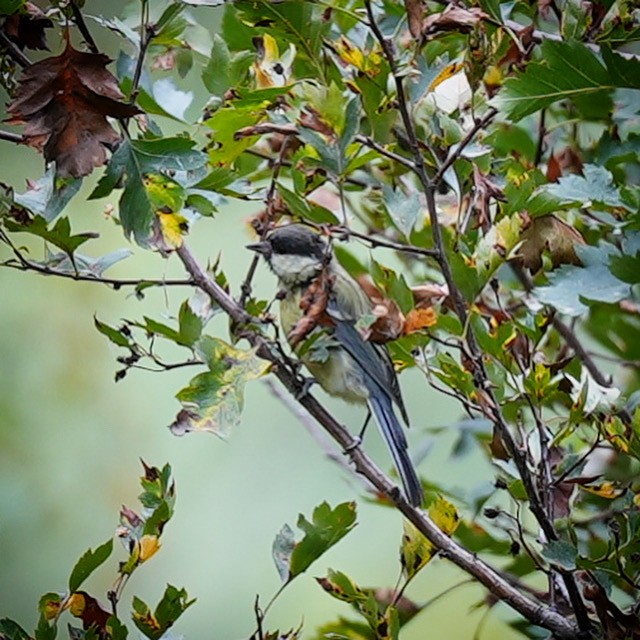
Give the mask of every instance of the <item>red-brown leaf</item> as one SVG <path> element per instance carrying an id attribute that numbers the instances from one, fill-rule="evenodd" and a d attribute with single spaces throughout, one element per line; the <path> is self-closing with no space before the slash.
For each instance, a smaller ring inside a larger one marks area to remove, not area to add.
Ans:
<path id="1" fill-rule="evenodd" d="M 13 124 L 25 124 L 24 137 L 27 144 L 43 152 L 46 161 L 55 161 L 58 174 L 63 177 L 79 177 L 89 174 L 96 167 L 105 163 L 107 159 L 106 148 L 118 143 L 120 136 L 107 121 L 107 117 L 127 118 L 140 112 L 135 106 L 121 102 L 123 96 L 118 87 L 117 80 L 105 67 L 111 61 L 106 55 L 81 52 L 76 50 L 69 44 L 61 55 L 48 58 L 32 65 L 25 70 L 15 97 L 8 108 L 11 117 L 9 122 Z"/>

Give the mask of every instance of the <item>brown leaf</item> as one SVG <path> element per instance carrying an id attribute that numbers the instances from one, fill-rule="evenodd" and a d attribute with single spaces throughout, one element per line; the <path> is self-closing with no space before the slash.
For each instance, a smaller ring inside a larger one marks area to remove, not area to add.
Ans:
<path id="1" fill-rule="evenodd" d="M 318 132 L 333 140 L 337 138 L 336 133 L 333 129 L 322 117 L 318 111 L 311 106 L 307 105 L 302 112 L 300 116 L 299 121 L 302 126 Z"/>
<path id="2" fill-rule="evenodd" d="M 530 48 L 533 43 L 534 23 L 517 31 L 516 34 L 520 42 L 520 44 L 512 40 L 505 55 L 499 61 L 499 66 L 506 66 L 511 69 L 512 66 L 519 67 L 526 61 L 530 53 Z"/>
<path id="3" fill-rule="evenodd" d="M 313 282 L 308 286 L 303 295 L 300 302 L 300 308 L 303 312 L 303 315 L 289 333 L 287 337 L 290 344 L 294 348 L 302 341 L 319 325 L 325 325 L 333 323 L 326 312 L 327 303 L 336 277 L 329 276 L 327 270 L 323 270 Z"/>
<path id="4" fill-rule="evenodd" d="M 402 332 L 405 336 L 425 328 L 433 326 L 437 321 L 437 313 L 431 308 L 411 309 L 406 317 Z"/>
<path id="5" fill-rule="evenodd" d="M 26 48 L 34 50 L 49 50 L 46 41 L 45 29 L 53 27 L 53 23 L 45 14 L 41 9 L 31 2 L 26 2 L 21 11 L 8 16 L 5 20 L 3 27 L 5 33 L 9 39 L 13 42 L 22 50 Z"/>
<path id="6" fill-rule="evenodd" d="M 435 304 L 443 304 L 448 307 L 448 289 L 446 285 L 441 285 L 434 283 L 427 284 L 411 287 L 411 291 L 416 309 L 420 309 L 429 308 Z"/>
<path id="7" fill-rule="evenodd" d="M 361 287 L 372 303 L 372 312 L 376 319 L 374 323 L 370 326 L 364 334 L 364 338 L 373 342 L 382 344 L 396 339 L 402 334 L 405 318 L 400 309 L 395 301 L 384 296 L 382 292 L 375 286 L 367 276 L 362 275 L 356 278 Z"/>
<path id="8" fill-rule="evenodd" d="M 123 95 L 118 87 L 117 80 L 105 67 L 111 61 L 106 55 L 80 52 L 68 44 L 62 55 L 47 58 L 28 67 L 23 74 L 15 98 L 8 107 L 11 124 L 25 124 L 24 137 L 27 144 L 43 152 L 46 161 L 55 161 L 58 174 L 63 177 L 80 177 L 89 174 L 96 167 L 105 163 L 107 159 L 106 148 L 114 145 L 120 140 L 120 136 L 107 121 L 107 117 L 122 118 L 130 117 L 140 112 L 135 106 L 121 102 Z"/>
<path id="9" fill-rule="evenodd" d="M 435 13 L 430 15 L 424 20 L 422 32 L 423 36 L 427 35 L 431 36 L 439 32 L 448 31 L 468 32 L 481 21 L 489 17 L 487 14 L 480 9 L 476 8 L 467 9 L 449 4 L 442 13 Z"/>
<path id="10" fill-rule="evenodd" d="M 79 591 L 72 594 L 68 603 L 69 611 L 76 617 L 81 619 L 83 623 L 83 628 L 86 630 L 92 627 L 98 631 L 101 637 L 107 637 L 107 622 L 111 615 L 109 611 L 105 610 L 95 598 L 86 592 Z"/>
<path id="11" fill-rule="evenodd" d="M 473 204 L 476 212 L 477 220 L 476 226 L 481 228 L 486 234 L 491 227 L 492 221 L 489 206 L 492 198 L 497 201 L 505 201 L 506 199 L 503 191 L 490 179 L 488 175 L 483 174 L 474 163 L 473 168 L 474 189 Z"/>
<path id="12" fill-rule="evenodd" d="M 550 156 L 547 167 L 547 172 L 546 177 L 549 182 L 557 182 L 560 177 L 569 173 L 580 174 L 582 173 L 583 164 L 577 150 L 573 147 L 567 146 L 557 153 Z"/>
<path id="13" fill-rule="evenodd" d="M 542 266 L 542 255 L 545 251 L 549 252 L 554 267 L 564 264 L 582 265 L 575 251 L 575 245 L 584 245 L 585 241 L 579 232 L 553 215 L 547 215 L 533 219 L 521 235 L 522 244 L 518 253 L 522 264 L 533 272 L 537 272 Z"/>
<path id="14" fill-rule="evenodd" d="M 423 18 L 425 10 L 425 4 L 423 0 L 406 0 L 404 2 L 407 15 L 409 30 L 412 36 L 417 39 L 421 38 L 422 34 Z"/>
<path id="15" fill-rule="evenodd" d="M 489 449 L 492 457 L 502 460 L 508 461 L 511 457 L 508 452 L 503 442 L 497 429 L 494 427 L 493 429 L 492 438 L 489 444 Z"/>

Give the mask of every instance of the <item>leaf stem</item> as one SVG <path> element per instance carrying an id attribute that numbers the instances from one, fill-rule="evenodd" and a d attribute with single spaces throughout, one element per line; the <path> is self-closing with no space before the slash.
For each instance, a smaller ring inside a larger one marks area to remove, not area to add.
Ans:
<path id="1" fill-rule="evenodd" d="M 75 23 L 82 35 L 87 45 L 92 53 L 99 54 L 100 52 L 86 23 L 80 8 L 78 6 L 76 0 L 71 0 L 70 5 L 74 18 Z"/>

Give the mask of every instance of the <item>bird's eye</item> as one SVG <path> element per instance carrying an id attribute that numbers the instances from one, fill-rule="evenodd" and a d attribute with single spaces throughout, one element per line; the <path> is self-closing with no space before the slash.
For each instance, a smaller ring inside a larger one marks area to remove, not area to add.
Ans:
<path id="1" fill-rule="evenodd" d="M 281 63 L 277 63 L 273 65 L 273 70 L 276 74 L 281 75 L 285 74 L 284 73 L 284 69 Z"/>

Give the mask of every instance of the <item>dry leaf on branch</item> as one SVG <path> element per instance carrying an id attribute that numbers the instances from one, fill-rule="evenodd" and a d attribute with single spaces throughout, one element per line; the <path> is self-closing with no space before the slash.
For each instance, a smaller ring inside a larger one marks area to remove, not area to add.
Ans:
<path id="1" fill-rule="evenodd" d="M 548 251 L 554 267 L 564 264 L 582 265 L 575 250 L 575 245 L 584 245 L 585 241 L 579 232 L 553 215 L 547 215 L 535 218 L 529 222 L 521 236 L 522 244 L 518 252 L 519 258 L 523 265 L 535 273 L 542 267 L 542 256 L 544 252 Z"/>
<path id="2" fill-rule="evenodd" d="M 288 339 L 292 347 L 296 346 L 302 341 L 319 325 L 323 325 L 331 322 L 326 312 L 328 302 L 335 278 L 329 275 L 327 271 L 323 270 L 318 276 L 307 288 L 300 302 L 300 308 L 303 312 L 303 315 L 288 334 Z"/>
<path id="3" fill-rule="evenodd" d="M 13 42 L 22 50 L 26 48 L 34 50 L 48 50 L 46 39 L 45 29 L 53 27 L 53 23 L 45 14 L 41 9 L 31 2 L 26 2 L 20 11 L 6 17 L 3 27 L 5 33 L 9 39 Z"/>
<path id="4" fill-rule="evenodd" d="M 8 107 L 11 124 L 25 124 L 24 137 L 27 144 L 43 152 L 46 162 L 55 161 L 58 175 L 62 177 L 79 177 L 87 175 L 96 167 L 104 164 L 107 159 L 106 148 L 114 145 L 120 140 L 120 136 L 107 121 L 107 117 L 128 118 L 140 112 L 135 106 L 121 102 L 123 96 L 114 77 L 105 67 L 111 61 L 106 55 L 81 52 L 68 45 L 61 55 L 47 58 L 28 67 L 24 73 L 14 99 Z"/>
<path id="5" fill-rule="evenodd" d="M 465 9 L 465 8 L 448 5 L 443 12 L 429 15 L 423 22 L 422 33 L 423 36 L 432 36 L 437 33 L 445 31 L 455 31 L 463 33 L 468 32 L 481 21 L 490 17 L 484 12 L 478 8 Z"/>
<path id="6" fill-rule="evenodd" d="M 359 276 L 357 280 L 359 284 L 372 303 L 372 312 L 376 319 L 367 329 L 364 338 L 372 342 L 379 343 L 385 343 L 398 338 L 402 334 L 405 320 L 405 318 L 397 304 L 394 300 L 384 296 L 382 292 L 375 286 L 367 276 Z"/>

